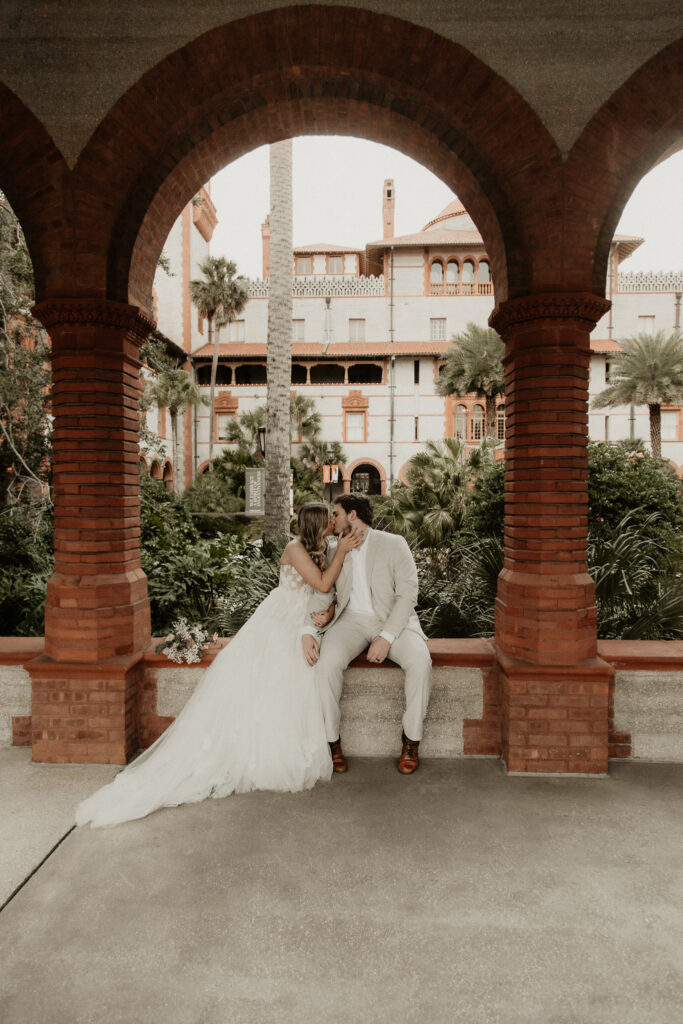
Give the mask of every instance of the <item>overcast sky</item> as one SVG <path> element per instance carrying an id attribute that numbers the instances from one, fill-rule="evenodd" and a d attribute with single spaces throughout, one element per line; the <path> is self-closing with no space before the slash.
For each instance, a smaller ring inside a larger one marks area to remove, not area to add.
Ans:
<path id="1" fill-rule="evenodd" d="M 453 193 L 427 169 L 396 150 L 361 139 L 331 136 L 307 136 L 293 140 L 294 245 L 325 241 L 359 248 L 382 236 L 381 205 L 384 178 L 394 178 L 396 192 L 395 233 L 399 235 L 417 232 L 453 198 Z M 219 219 L 210 248 L 213 255 L 224 255 L 237 261 L 239 272 L 250 277 L 261 277 L 261 225 L 269 209 L 268 147 L 264 146 L 234 162 L 214 177 L 211 188 Z M 623 270 L 683 270 L 683 152 L 679 152 L 649 173 L 636 188 L 623 213 L 617 233 L 641 236 L 646 240 L 623 265 Z"/>

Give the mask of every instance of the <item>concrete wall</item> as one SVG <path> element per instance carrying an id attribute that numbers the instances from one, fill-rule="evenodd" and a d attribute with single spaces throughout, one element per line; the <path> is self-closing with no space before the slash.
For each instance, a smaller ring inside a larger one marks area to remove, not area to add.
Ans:
<path id="1" fill-rule="evenodd" d="M 618 670 L 615 677 L 614 719 L 616 730 L 630 730 L 632 741 L 632 758 L 636 760 L 680 763 L 683 759 L 683 671 L 660 672 Z"/>
<path id="2" fill-rule="evenodd" d="M 0 662 L 0 746 L 8 746 L 12 744 L 12 717 L 17 716 L 25 716 L 31 714 L 31 681 L 29 675 L 21 665 L 4 665 Z"/>

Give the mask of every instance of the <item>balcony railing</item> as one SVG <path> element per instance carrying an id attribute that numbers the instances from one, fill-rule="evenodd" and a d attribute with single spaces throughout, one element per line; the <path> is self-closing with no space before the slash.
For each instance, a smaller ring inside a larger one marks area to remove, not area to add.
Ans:
<path id="1" fill-rule="evenodd" d="M 458 295 L 462 296 L 481 295 L 493 295 L 493 287 L 492 282 L 447 282 L 445 283 L 430 283 L 430 293 L 432 296 L 441 295 L 447 295 L 451 296 Z"/>

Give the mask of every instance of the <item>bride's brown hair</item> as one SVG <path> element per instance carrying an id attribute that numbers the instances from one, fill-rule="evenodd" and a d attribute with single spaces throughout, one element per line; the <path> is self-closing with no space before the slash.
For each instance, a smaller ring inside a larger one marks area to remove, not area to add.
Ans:
<path id="1" fill-rule="evenodd" d="M 298 513 L 298 524 L 299 538 L 305 549 L 318 568 L 323 572 L 325 568 L 326 542 L 323 534 L 329 523 L 329 507 L 323 503 L 307 503 L 301 507 Z"/>

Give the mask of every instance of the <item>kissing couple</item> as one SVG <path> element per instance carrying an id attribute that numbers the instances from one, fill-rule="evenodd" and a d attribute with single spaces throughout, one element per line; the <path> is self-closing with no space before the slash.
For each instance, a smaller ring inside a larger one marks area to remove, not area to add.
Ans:
<path id="1" fill-rule="evenodd" d="M 431 688 L 431 659 L 415 611 L 418 589 L 416 566 L 403 537 L 372 529 L 373 509 L 367 496 L 345 493 L 336 501 L 332 517 L 326 503 L 305 504 L 298 513 L 299 536 L 285 547 L 281 558 L 279 583 L 210 665 L 179 716 L 153 744 L 106 785 L 77 806 L 76 824 L 100 827 L 144 817 L 156 809 L 257 790 L 299 792 L 348 769 L 340 741 L 340 705 L 345 667 L 369 645 L 367 660 L 380 665 L 387 657 L 404 669 L 406 702 L 399 771 L 409 775 L 419 766 L 418 749 Z M 336 546 L 327 542 L 333 533 L 337 538 Z"/>

